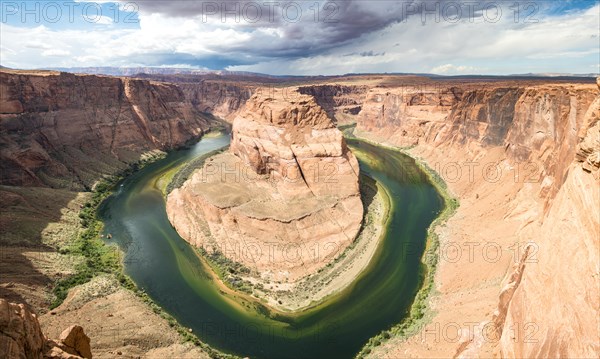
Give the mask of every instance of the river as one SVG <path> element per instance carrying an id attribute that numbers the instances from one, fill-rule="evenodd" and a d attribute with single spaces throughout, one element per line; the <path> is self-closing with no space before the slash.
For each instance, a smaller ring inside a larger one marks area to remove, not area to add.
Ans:
<path id="1" fill-rule="evenodd" d="M 227 145 L 229 141 L 228 134 L 204 139 L 188 149 L 172 152 L 164 159 L 151 164 L 122 181 L 113 195 L 106 200 L 99 209 L 99 215 L 105 225 L 105 230 L 125 253 L 124 264 L 126 274 L 160 306 L 209 345 L 224 352 L 255 358 L 352 358 L 371 337 L 401 321 L 406 315 L 421 284 L 423 271 L 421 259 L 429 226 L 443 208 L 442 198 L 412 158 L 393 150 L 377 146 L 358 140 L 348 140 L 349 144 L 359 159 L 360 169 L 386 187 L 391 197 L 390 214 L 381 244 L 366 270 L 345 290 L 312 310 L 287 317 L 270 317 L 247 303 L 240 303 L 222 294 L 193 249 L 175 231 L 167 218 L 164 198 L 158 184 L 159 178 L 166 172 L 187 161 Z"/>

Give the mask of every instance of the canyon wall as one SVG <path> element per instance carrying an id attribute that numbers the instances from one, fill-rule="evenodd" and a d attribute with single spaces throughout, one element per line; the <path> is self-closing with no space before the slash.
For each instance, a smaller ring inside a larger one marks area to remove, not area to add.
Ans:
<path id="1" fill-rule="evenodd" d="M 199 111 L 212 114 L 231 123 L 235 117 L 243 108 L 246 102 L 256 90 L 258 86 L 256 85 L 223 81 L 207 81 L 196 83 L 179 83 L 178 86 L 184 94 L 185 98 Z"/>
<path id="2" fill-rule="evenodd" d="M 30 73 L 1 71 L 0 76 L 0 120 L 1 172 L 0 183 L 8 185 L 43 186 L 76 189 L 90 186 L 103 175 L 124 168 L 126 164 L 138 160 L 141 153 L 152 150 L 164 150 L 182 145 L 187 141 L 201 136 L 210 126 L 209 119 L 204 115 L 186 98 L 183 90 L 174 85 L 142 80 L 49 72 L 38 72 Z"/>
<path id="3" fill-rule="evenodd" d="M 544 150 L 541 160 L 547 170 L 547 178 L 554 179 L 549 192 L 543 187 L 542 195 L 547 193 L 553 197 L 552 202 L 546 202 L 545 216 L 540 220 L 539 232 L 531 235 L 535 249 L 539 249 L 536 258 L 522 270 L 520 284 L 514 288 L 509 304 L 496 312 L 500 318 L 506 317 L 504 323 L 500 322 L 501 336 L 500 351 L 503 357 L 597 357 L 600 351 L 600 197 L 600 97 L 597 92 L 590 106 L 590 96 L 595 94 L 577 92 L 570 100 L 554 106 L 546 114 L 546 119 L 555 120 L 559 126 L 566 123 L 561 136 L 556 137 L 558 143 L 542 144 L 533 148 L 532 153 Z M 563 111 L 551 112 L 561 105 Z M 529 331 L 515 329 L 529 327 Z M 544 156 L 546 151 L 551 152 L 548 157 Z"/>
<path id="4" fill-rule="evenodd" d="M 584 119 L 587 111 L 598 104 L 592 105 L 597 95 L 595 85 L 558 84 L 546 83 L 535 85 L 520 83 L 468 83 L 459 85 L 440 82 L 415 86 L 386 87 L 374 86 L 365 91 L 359 86 L 337 86 L 327 85 L 303 88 L 304 92 L 313 94 L 320 103 L 332 104 L 330 111 L 335 114 L 345 113 L 344 120 L 357 122 L 357 135 L 362 134 L 369 138 L 401 147 L 423 146 L 465 148 L 476 146 L 482 148 L 503 147 L 508 160 L 531 163 L 531 175 L 535 171 L 542 186 L 540 195 L 545 198 L 553 198 L 566 178 L 569 166 L 574 161 L 577 146 L 584 136 L 578 132 L 591 128 Z M 355 104 L 361 108 L 355 115 L 348 116 L 347 103 Z M 593 158 L 588 163 L 598 163 L 590 143 L 587 148 Z"/>
<path id="5" fill-rule="evenodd" d="M 440 263 L 436 277 L 436 288 L 440 294 L 430 299 L 430 308 L 437 314 L 412 338 L 391 341 L 374 351 L 375 355 L 434 357 L 454 353 L 456 357 L 596 357 L 600 352 L 599 256 L 600 246 L 600 124 L 598 118 L 600 103 L 598 87 L 592 84 L 548 82 L 507 82 L 458 84 L 445 82 L 402 87 L 371 86 L 362 98 L 356 94 L 348 99 L 360 103 L 361 111 L 349 120 L 357 123 L 355 134 L 378 142 L 404 147 L 435 169 L 448 184 L 450 190 L 462 202 L 457 214 L 437 231 L 441 242 Z M 311 92 L 324 98 L 317 101 L 344 103 L 338 98 L 342 92 L 322 87 Z M 500 254 L 499 258 L 491 259 L 481 248 L 495 248 Z M 333 113 L 341 112 L 334 106 Z"/>

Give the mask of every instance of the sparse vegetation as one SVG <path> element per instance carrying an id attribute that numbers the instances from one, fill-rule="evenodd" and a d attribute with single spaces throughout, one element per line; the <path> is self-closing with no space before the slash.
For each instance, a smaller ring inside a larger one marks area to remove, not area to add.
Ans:
<path id="1" fill-rule="evenodd" d="M 459 201 L 448 192 L 447 186 L 439 174 L 422 161 L 417 158 L 415 162 L 424 173 L 429 177 L 430 181 L 437 190 L 444 202 L 444 206 L 441 212 L 438 216 L 431 224 L 428 229 L 426 249 L 420 266 L 419 273 L 421 285 L 410 308 L 405 319 L 388 330 L 385 330 L 370 339 L 356 356 L 356 358 L 363 358 L 372 352 L 374 348 L 380 345 L 391 338 L 407 338 L 417 333 L 428 321 L 430 317 L 428 305 L 429 300 L 434 291 L 434 276 L 436 272 L 438 263 L 439 238 L 435 231 L 437 227 L 443 225 L 448 219 L 454 215 L 459 206 Z M 407 154 L 405 149 L 394 149 Z"/>
<path id="2" fill-rule="evenodd" d="M 190 342 L 204 350 L 211 358 L 222 359 L 234 359 L 239 357 L 220 352 L 203 342 L 158 305 L 127 276 L 123 272 L 120 249 L 114 245 L 107 245 L 102 238 L 101 234 L 104 224 L 97 218 L 97 211 L 102 202 L 110 196 L 117 184 L 121 182 L 124 178 L 141 169 L 150 163 L 163 158 L 164 154 L 145 157 L 119 173 L 100 180 L 94 187 L 91 200 L 82 207 L 79 216 L 83 229 L 76 240 L 64 248 L 58 250 L 63 254 L 68 254 L 84 257 L 84 261 L 76 266 L 76 273 L 66 278 L 57 281 L 53 291 L 55 298 L 51 305 L 51 309 L 58 307 L 65 299 L 70 289 L 76 286 L 87 283 L 93 278 L 100 274 L 107 273 L 115 276 L 123 287 L 131 291 L 150 307 L 153 312 L 167 321 L 169 326 L 177 330 L 183 342 Z M 241 273 L 248 269 L 230 266 Z M 224 264 L 223 268 L 230 268 Z"/>
<path id="3" fill-rule="evenodd" d="M 166 185 L 165 196 L 171 192 L 176 188 L 181 187 L 189 178 L 195 170 L 200 168 L 204 165 L 205 161 L 209 158 L 225 151 L 229 147 L 227 146 L 210 152 L 191 161 L 187 162 L 181 166 L 174 169 L 172 173 L 170 174 L 172 177 L 167 186 Z"/>
<path id="4" fill-rule="evenodd" d="M 249 281 L 242 278 L 242 276 L 251 274 L 251 270 L 242 264 L 232 260 L 223 255 L 220 251 L 217 250 L 209 254 L 204 248 L 200 247 L 195 249 L 208 263 L 211 268 L 224 283 L 230 288 L 234 290 L 249 294 L 252 294 L 255 288 L 254 284 Z"/>
<path id="5" fill-rule="evenodd" d="M 69 289 L 87 282 L 100 273 L 112 273 L 119 274 L 121 271 L 120 267 L 119 253 L 118 249 L 113 246 L 106 245 L 100 237 L 102 229 L 102 223 L 96 218 L 96 211 L 101 202 L 110 195 L 112 189 L 115 183 L 116 177 L 108 180 L 103 180 L 98 183 L 90 201 L 85 204 L 79 215 L 83 229 L 80 233 L 77 239 L 66 248 L 61 249 L 61 253 L 84 256 L 85 260 L 77 266 L 75 274 L 57 282 L 53 291 L 55 298 L 50 307 L 55 308 L 61 304 L 67 296 Z"/>
<path id="6" fill-rule="evenodd" d="M 127 168 L 112 176 L 108 176 L 96 183 L 90 200 L 84 205 L 79 214 L 81 225 L 83 229 L 75 240 L 67 246 L 58 250 L 62 254 L 68 254 L 84 257 L 84 261 L 75 267 L 75 274 L 57 281 L 53 290 L 55 297 L 51 304 L 52 309 L 57 307 L 63 302 L 71 288 L 86 283 L 96 276 L 102 273 L 111 273 L 122 279 L 121 252 L 115 245 L 107 245 L 100 236 L 104 225 L 97 217 L 97 210 L 101 203 L 110 196 L 115 186 L 126 177 L 150 163 L 165 157 L 163 153 L 144 156 L 138 161 L 132 164 Z"/>

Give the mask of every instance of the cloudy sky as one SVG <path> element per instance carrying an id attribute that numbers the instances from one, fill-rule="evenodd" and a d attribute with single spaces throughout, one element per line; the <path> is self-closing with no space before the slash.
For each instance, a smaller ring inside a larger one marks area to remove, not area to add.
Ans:
<path id="1" fill-rule="evenodd" d="M 446 74 L 585 73 L 598 73 L 600 69 L 600 0 L 532 1 L 447 0 L 389 1 L 343 0 L 327 1 L 283 1 L 273 0 L 251 1 L 158 1 L 154 0 L 120 1 L 2 1 L 0 5 L 0 64 L 15 68 L 135 66 L 190 67 L 202 69 L 252 71 L 272 74 L 317 75 L 375 72 L 401 72 Z"/>

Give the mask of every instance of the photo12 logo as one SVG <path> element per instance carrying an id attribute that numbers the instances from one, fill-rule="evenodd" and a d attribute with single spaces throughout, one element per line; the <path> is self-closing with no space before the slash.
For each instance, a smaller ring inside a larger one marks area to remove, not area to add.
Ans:
<path id="1" fill-rule="evenodd" d="M 514 23 L 536 23 L 540 20 L 535 16 L 540 12 L 540 7 L 537 2 L 527 1 L 514 1 L 510 2 L 496 1 L 405 1 L 401 3 L 404 16 L 403 22 L 407 22 L 408 17 L 420 17 L 423 26 L 429 22 L 440 23 L 440 22 L 455 23 L 466 21 L 472 23 L 477 21 L 485 23 L 497 23 L 505 16 L 511 16 Z"/>
<path id="2" fill-rule="evenodd" d="M 301 21 L 306 21 L 330 23 L 334 23 L 338 22 L 338 15 L 340 11 L 340 5 L 334 1 L 318 2 L 259 1 L 206 1 L 201 3 L 202 22 L 219 21 L 223 23 L 230 23 L 228 22 L 255 24 L 256 23 L 276 23 L 280 22 L 293 23 L 297 23 Z"/>
<path id="3" fill-rule="evenodd" d="M 103 24 L 107 25 L 112 23 L 133 24 L 139 23 L 139 16 L 138 18 L 139 7 L 137 3 L 133 2 L 97 2 L 51 1 L 47 2 L 35 1 L 2 1 L 0 4 L 0 18 L 2 23 L 17 22 L 32 24 L 52 24 L 63 22 L 74 23 L 80 21 L 92 24 Z"/>

